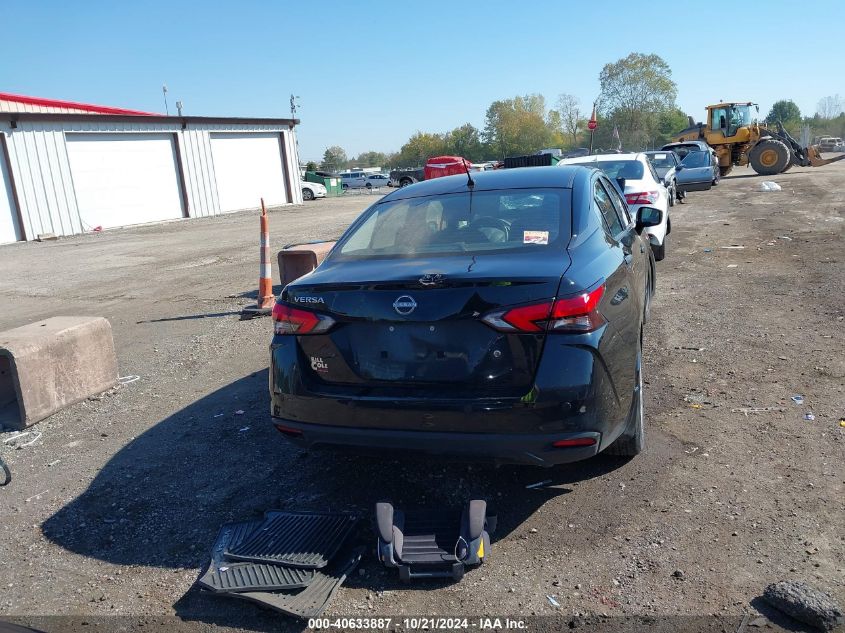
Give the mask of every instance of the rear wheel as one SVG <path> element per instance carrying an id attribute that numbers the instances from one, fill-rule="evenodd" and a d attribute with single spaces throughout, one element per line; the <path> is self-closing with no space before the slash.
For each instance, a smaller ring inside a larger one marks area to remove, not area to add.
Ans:
<path id="1" fill-rule="evenodd" d="M 314 194 L 312 190 L 308 188 L 303 188 L 302 190 L 303 200 L 308 201 L 313 200 L 314 198 Z"/>
<path id="2" fill-rule="evenodd" d="M 637 372 L 636 387 L 627 426 L 625 430 L 610 447 L 605 450 L 607 454 L 612 455 L 630 457 L 640 454 L 645 448 L 643 394 L 642 367 L 642 335 L 640 341 L 640 347 L 637 359 Z"/>
<path id="3" fill-rule="evenodd" d="M 404 187 L 409 185 L 413 183 L 413 181 L 409 178 L 404 178 L 400 180 L 400 187 Z"/>
<path id="4" fill-rule="evenodd" d="M 784 171 L 790 163 L 791 159 L 789 148 L 782 141 L 771 137 L 760 140 L 751 151 L 749 157 L 749 162 L 754 170 L 761 175 L 775 175 Z"/>

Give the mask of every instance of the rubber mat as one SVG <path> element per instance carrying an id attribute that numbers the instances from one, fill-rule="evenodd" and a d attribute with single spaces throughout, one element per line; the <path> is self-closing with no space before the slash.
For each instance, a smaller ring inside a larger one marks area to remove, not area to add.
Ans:
<path id="1" fill-rule="evenodd" d="M 341 546 L 358 520 L 354 516 L 347 514 L 340 514 L 305 512 L 268 511 L 263 522 L 247 537 L 239 545 L 230 545 L 225 551 L 225 556 L 230 559 L 272 563 L 298 568 L 317 569 L 325 567 Z"/>
<path id="2" fill-rule="evenodd" d="M 230 593 L 223 594 L 248 600 L 277 611 L 304 619 L 320 616 L 341 585 L 354 570 L 360 561 L 364 552 L 365 547 L 358 547 L 337 557 L 335 561 L 325 570 L 317 571 L 312 582 L 303 590 L 295 593 L 265 592 Z"/>
<path id="3" fill-rule="evenodd" d="M 238 592 L 262 590 L 288 590 L 304 588 L 313 580 L 314 574 L 312 570 L 298 569 L 269 564 L 241 562 L 233 563 L 225 560 L 225 552 L 227 548 L 239 545 L 254 532 L 255 528 L 262 524 L 262 520 L 225 524 L 218 533 L 212 552 L 211 561 L 205 573 L 197 581 L 203 588 L 216 592 Z"/>

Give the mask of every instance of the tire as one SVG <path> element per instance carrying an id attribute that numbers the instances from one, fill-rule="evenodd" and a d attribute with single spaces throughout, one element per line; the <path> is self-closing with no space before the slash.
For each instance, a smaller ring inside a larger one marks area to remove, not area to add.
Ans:
<path id="1" fill-rule="evenodd" d="M 665 259 L 666 249 L 666 245 L 667 237 L 664 237 L 663 243 L 658 246 L 652 244 L 651 246 L 654 256 L 655 261 L 661 261 Z M 668 231 L 667 234 L 668 237 Z"/>
<path id="2" fill-rule="evenodd" d="M 790 151 L 786 144 L 779 140 L 771 137 L 767 137 L 759 141 L 750 152 L 749 157 L 749 162 L 754 170 L 761 175 L 775 175 L 781 173 L 787 168 L 791 161 L 791 156 Z"/>
<path id="3" fill-rule="evenodd" d="M 303 188 L 302 191 L 303 200 L 308 201 L 310 201 L 314 199 L 314 195 L 312 190 L 307 188 Z"/>
<path id="4" fill-rule="evenodd" d="M 625 430 L 604 452 L 610 455 L 626 457 L 631 457 L 641 454 L 645 448 L 642 368 L 642 336 L 637 361 L 637 385 L 628 419 L 628 423 Z"/>
<path id="5" fill-rule="evenodd" d="M 366 183 L 365 187 L 369 190 L 372 189 L 372 184 L 370 183 Z"/>
<path id="6" fill-rule="evenodd" d="M 409 178 L 404 178 L 402 179 L 401 179 L 399 184 L 400 188 L 413 184 L 413 181 Z"/>
<path id="7" fill-rule="evenodd" d="M 784 173 L 790 170 L 795 164 L 792 162 L 790 162 L 783 170 L 781 173 Z"/>
<path id="8" fill-rule="evenodd" d="M 669 207 L 673 207 L 675 204 L 676 193 L 675 192 L 675 185 L 672 185 L 669 189 L 668 191 L 669 195 L 668 203 Z"/>

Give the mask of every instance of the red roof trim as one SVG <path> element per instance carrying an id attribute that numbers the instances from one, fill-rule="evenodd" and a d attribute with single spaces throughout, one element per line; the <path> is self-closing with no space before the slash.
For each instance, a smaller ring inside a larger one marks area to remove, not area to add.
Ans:
<path id="1" fill-rule="evenodd" d="M 67 108 L 81 110 L 88 112 L 103 114 L 156 116 L 154 113 L 132 110 L 121 108 L 80 103 L 68 101 L 34 97 L 0 92 L 0 100 L 15 102 L 32 105 L 48 107 Z"/>

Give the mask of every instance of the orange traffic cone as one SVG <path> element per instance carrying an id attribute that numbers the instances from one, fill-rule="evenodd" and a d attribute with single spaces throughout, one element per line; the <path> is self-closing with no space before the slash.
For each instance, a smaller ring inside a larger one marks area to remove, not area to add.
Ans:
<path id="1" fill-rule="evenodd" d="M 270 315 L 276 299 L 273 294 L 272 271 L 270 256 L 269 218 L 267 214 L 263 198 L 261 198 L 260 234 L 260 265 L 257 304 L 243 309 L 242 314 L 243 319 L 257 316 Z"/>

